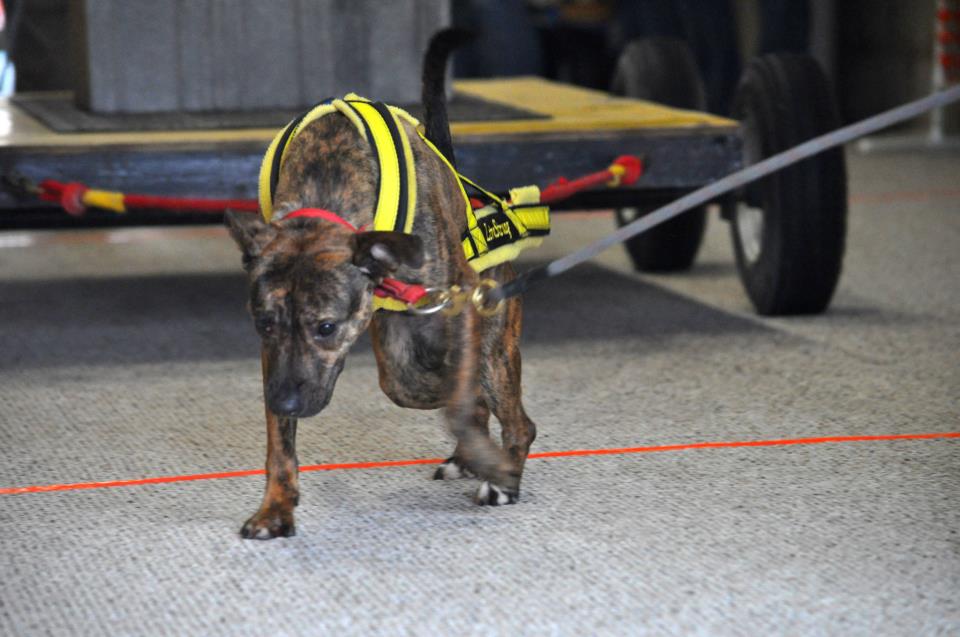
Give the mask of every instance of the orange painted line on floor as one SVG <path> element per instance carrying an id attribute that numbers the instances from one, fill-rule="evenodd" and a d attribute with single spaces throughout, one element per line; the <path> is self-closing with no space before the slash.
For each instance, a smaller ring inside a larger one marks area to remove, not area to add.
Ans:
<path id="1" fill-rule="evenodd" d="M 940 199 L 950 199 L 960 197 L 960 189 L 942 189 L 938 190 L 916 191 L 898 191 L 883 193 L 863 193 L 850 195 L 849 201 L 855 204 L 884 203 L 919 202 Z"/>
<path id="2" fill-rule="evenodd" d="M 828 443 L 939 439 L 950 438 L 960 438 L 960 432 L 945 432 L 941 433 L 890 435 L 842 436 L 752 441 L 720 442 L 709 442 L 641 447 L 561 451 L 530 454 L 529 458 L 544 458 L 609 455 L 676 451 L 704 449 L 758 447 L 823 444 Z"/>
<path id="3" fill-rule="evenodd" d="M 751 441 L 711 442 L 636 447 L 572 450 L 534 453 L 529 455 L 529 459 L 539 459 L 648 453 L 706 449 L 783 446 L 836 443 L 947 439 L 960 439 L 960 432 L 884 435 L 838 436 Z M 253 476 L 266 473 L 263 469 L 146 478 L 140 479 L 0 488 L 0 495 L 6 495 L 133 486 Z M 440 458 L 429 458 L 391 461 L 307 465 L 300 467 L 300 472 L 369 469 L 438 464 L 444 461 Z"/>
<path id="4" fill-rule="evenodd" d="M 265 475 L 265 469 L 252 469 L 237 471 L 196 474 L 98 482 L 74 483 L 5 488 L 0 488 L 0 495 L 106 488 L 170 483 Z M 308 465 L 300 467 L 300 472 L 379 468 L 442 463 L 444 459 L 421 459 L 390 461 Z"/>

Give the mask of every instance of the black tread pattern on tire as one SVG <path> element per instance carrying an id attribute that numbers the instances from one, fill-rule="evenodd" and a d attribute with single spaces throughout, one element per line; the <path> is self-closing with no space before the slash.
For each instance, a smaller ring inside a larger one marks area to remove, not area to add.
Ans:
<path id="1" fill-rule="evenodd" d="M 741 248 L 735 217 L 731 227 L 738 269 L 749 296 L 758 313 L 765 315 L 817 314 L 827 308 L 839 279 L 845 243 L 847 207 L 845 162 L 842 149 L 833 149 L 787 168 L 752 185 L 749 197 L 758 199 L 764 211 L 761 255 L 754 264 L 748 263 Z M 744 133 L 759 135 L 763 159 L 839 126 L 840 121 L 830 87 L 816 62 L 808 56 L 797 54 L 774 54 L 755 59 L 743 75 L 735 97 L 734 116 L 744 120 L 748 113 L 756 128 Z"/>
<path id="2" fill-rule="evenodd" d="M 688 45 L 680 39 L 658 37 L 633 40 L 625 47 L 619 59 L 611 85 L 611 93 L 655 102 L 678 108 L 701 110 L 705 108 L 705 93 L 695 59 Z M 645 272 L 666 272 L 687 270 L 692 266 L 704 235 L 706 224 L 706 209 L 701 206 L 625 242 L 625 247 L 636 269 Z M 625 210 L 618 210 L 616 217 L 620 226 L 634 219 Z M 649 212 L 655 207 L 645 206 L 639 212 Z"/>
<path id="3" fill-rule="evenodd" d="M 636 269 L 642 272 L 675 272 L 688 270 L 694 262 L 705 232 L 707 219 L 705 207 L 699 207 L 686 212 L 675 218 L 660 224 L 640 235 L 625 242 L 625 247 Z M 615 210 L 618 225 L 622 227 L 638 217 L 628 215 L 626 209 Z M 646 211 L 652 211 L 656 207 L 651 207 Z"/>

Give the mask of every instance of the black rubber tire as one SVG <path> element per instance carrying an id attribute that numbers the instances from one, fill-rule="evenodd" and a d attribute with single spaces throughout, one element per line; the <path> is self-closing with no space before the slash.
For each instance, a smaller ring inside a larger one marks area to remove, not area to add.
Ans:
<path id="1" fill-rule="evenodd" d="M 683 40 L 670 38 L 641 38 L 630 42 L 624 49 L 618 61 L 611 85 L 611 92 L 618 95 L 647 100 L 683 109 L 705 110 L 705 91 L 695 59 L 688 45 Z M 636 269 L 645 272 L 666 272 L 688 270 L 694 262 L 704 234 L 706 223 L 706 209 L 701 207 L 687 212 L 644 233 L 627 241 L 625 246 Z M 616 209 L 616 221 L 621 226 L 655 209 L 656 205 L 645 202 L 637 207 Z"/>
<path id="2" fill-rule="evenodd" d="M 706 209 L 701 207 L 686 212 L 643 233 L 625 242 L 625 247 L 636 270 L 643 272 L 676 272 L 689 270 L 694 262 L 705 232 L 706 222 Z M 642 207 L 630 208 L 619 208 L 614 211 L 617 224 L 621 227 L 659 207 L 645 202 Z"/>
<path id="3" fill-rule="evenodd" d="M 746 203 L 762 210 L 762 228 L 752 236 L 758 237 L 759 255 L 747 258 L 741 238 L 740 217 L 736 210 L 730 211 L 731 231 L 739 274 L 755 310 L 762 315 L 814 314 L 823 312 L 829 304 L 840 276 L 845 245 L 847 210 L 847 182 L 843 149 L 836 147 L 751 184 L 742 195 Z M 757 58 L 748 66 L 737 88 L 733 106 L 733 116 L 741 121 L 745 163 L 753 163 L 841 126 L 835 99 L 826 77 L 816 61 L 808 55 L 781 53 Z"/>

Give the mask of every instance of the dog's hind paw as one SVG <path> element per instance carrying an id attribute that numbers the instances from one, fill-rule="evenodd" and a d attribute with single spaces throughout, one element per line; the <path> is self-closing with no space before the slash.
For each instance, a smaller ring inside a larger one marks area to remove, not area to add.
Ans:
<path id="1" fill-rule="evenodd" d="M 460 460 L 453 456 L 444 461 L 436 470 L 433 475 L 433 480 L 453 480 L 463 478 L 471 478 L 476 477 L 474 473 L 465 467 Z"/>
<path id="2" fill-rule="evenodd" d="M 279 537 L 292 537 L 297 533 L 292 517 L 276 515 L 263 515 L 259 512 L 244 523 L 240 531 L 241 537 L 245 539 L 267 540 Z"/>
<path id="3" fill-rule="evenodd" d="M 518 491 L 511 491 L 493 484 L 487 481 L 483 481 L 479 487 L 474 499 L 477 504 L 483 506 L 485 505 L 494 506 L 513 504 L 518 501 L 519 495 Z"/>

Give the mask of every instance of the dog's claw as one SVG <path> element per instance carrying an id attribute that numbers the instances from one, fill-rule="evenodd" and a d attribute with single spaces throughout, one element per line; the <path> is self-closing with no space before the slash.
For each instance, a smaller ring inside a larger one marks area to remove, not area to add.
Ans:
<path id="1" fill-rule="evenodd" d="M 279 537 L 293 537 L 296 533 L 296 529 L 292 519 L 284 519 L 278 515 L 262 515 L 258 513 L 245 522 L 240 531 L 241 537 L 245 539 L 267 540 Z"/>
<path id="2" fill-rule="evenodd" d="M 433 475 L 433 480 L 453 480 L 463 478 L 471 478 L 476 477 L 474 473 L 465 467 L 460 460 L 455 457 L 450 457 L 441 464 L 436 470 Z"/>
<path id="3" fill-rule="evenodd" d="M 483 506 L 495 506 L 511 504 L 515 504 L 518 500 L 519 496 L 519 492 L 506 489 L 490 483 L 489 481 L 483 481 L 479 487 L 474 499 L 477 504 Z"/>

